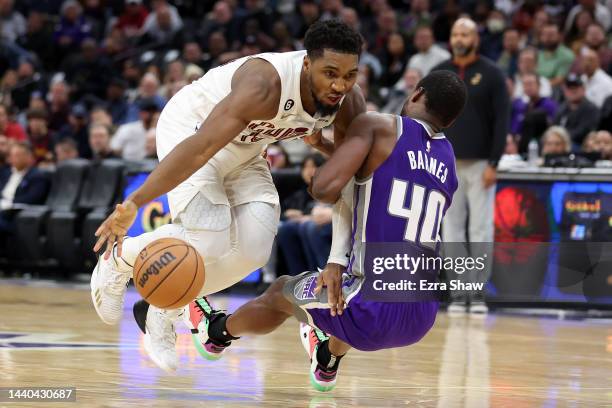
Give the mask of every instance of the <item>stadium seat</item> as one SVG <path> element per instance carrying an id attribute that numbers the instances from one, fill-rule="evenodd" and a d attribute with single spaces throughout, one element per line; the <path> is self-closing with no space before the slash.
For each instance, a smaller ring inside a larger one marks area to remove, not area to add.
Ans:
<path id="1" fill-rule="evenodd" d="M 89 160 L 79 159 L 74 159 L 59 164 L 52 178 L 51 190 L 45 204 L 41 206 L 28 206 L 21 211 L 16 218 L 16 225 L 17 241 L 21 243 L 20 247 L 22 259 L 31 262 L 37 263 L 46 259 L 48 253 L 47 246 L 48 242 L 47 231 L 47 222 L 49 214 L 53 211 L 69 211 L 73 209 L 79 196 L 85 176 L 90 165 Z"/>
<path id="2" fill-rule="evenodd" d="M 49 253 L 51 257 L 56 259 L 67 272 L 83 270 L 86 260 L 94 261 L 95 257 L 92 251 L 95 230 L 110 211 L 120 195 L 125 166 L 121 160 L 115 159 L 109 159 L 93 164 L 88 168 L 78 201 L 75 208 L 54 211 L 50 214 L 48 222 Z"/>

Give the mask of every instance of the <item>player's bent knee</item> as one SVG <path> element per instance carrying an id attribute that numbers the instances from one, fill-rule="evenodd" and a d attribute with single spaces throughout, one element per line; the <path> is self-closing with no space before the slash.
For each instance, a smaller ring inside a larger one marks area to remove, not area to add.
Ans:
<path id="1" fill-rule="evenodd" d="M 276 310 L 284 313 L 290 316 L 293 312 L 293 305 L 286 298 L 283 293 L 283 289 L 288 281 L 290 277 L 288 276 L 281 276 L 274 281 L 271 285 L 264 293 L 262 297 L 268 306 Z"/>

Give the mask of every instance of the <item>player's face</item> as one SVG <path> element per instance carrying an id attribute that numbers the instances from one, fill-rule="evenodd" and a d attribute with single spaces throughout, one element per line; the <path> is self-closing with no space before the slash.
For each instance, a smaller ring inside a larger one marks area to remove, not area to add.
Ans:
<path id="1" fill-rule="evenodd" d="M 330 114 L 336 111 L 343 96 L 347 94 L 355 84 L 357 78 L 358 68 L 358 55 L 341 53 L 325 50 L 322 56 L 313 60 L 309 60 L 309 75 L 311 91 L 313 95 L 317 109 L 322 114 Z"/>

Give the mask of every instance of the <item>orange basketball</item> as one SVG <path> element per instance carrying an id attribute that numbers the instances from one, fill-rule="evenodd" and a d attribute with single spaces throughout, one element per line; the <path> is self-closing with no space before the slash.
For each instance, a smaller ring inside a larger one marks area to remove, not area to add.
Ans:
<path id="1" fill-rule="evenodd" d="M 163 238 L 152 242 L 141 251 L 135 262 L 133 280 L 136 287 L 141 296 L 149 303 L 157 307 L 165 309 L 174 309 L 182 307 L 195 299 L 204 285 L 205 277 L 205 270 L 203 260 L 194 247 L 182 240 L 173 238 Z"/>

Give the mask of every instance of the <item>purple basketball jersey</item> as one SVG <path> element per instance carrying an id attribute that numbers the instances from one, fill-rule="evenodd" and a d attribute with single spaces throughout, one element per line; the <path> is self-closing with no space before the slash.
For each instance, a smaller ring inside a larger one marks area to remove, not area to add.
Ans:
<path id="1" fill-rule="evenodd" d="M 392 153 L 367 180 L 357 181 L 355 188 L 351 256 L 347 270 L 353 276 L 343 282 L 343 290 L 348 307 L 341 316 L 331 317 L 328 309 L 304 307 L 318 328 L 337 337 L 358 349 L 368 351 L 410 345 L 420 340 L 433 326 L 438 308 L 438 301 L 390 302 L 364 300 L 362 288 L 365 279 L 364 262 L 365 242 L 408 242 L 425 252 L 437 251 L 440 240 L 440 224 L 445 213 L 450 206 L 453 194 L 458 187 L 453 149 L 443 134 L 432 132 L 428 125 L 410 118 L 397 116 L 398 139 Z M 301 277 L 304 284 L 317 275 Z"/>
<path id="2" fill-rule="evenodd" d="M 354 259 L 363 259 L 360 255 L 364 242 L 409 242 L 425 249 L 436 250 L 440 241 L 440 227 L 442 219 L 450 205 L 458 184 L 456 175 L 454 154 L 451 144 L 442 133 L 434 133 L 427 124 L 410 118 L 397 116 L 398 139 L 392 153 L 374 172 L 368 179 L 356 182 L 354 201 L 352 252 L 349 269 L 352 274 L 363 275 L 362 265 Z"/>

